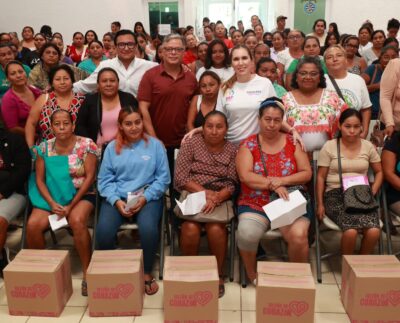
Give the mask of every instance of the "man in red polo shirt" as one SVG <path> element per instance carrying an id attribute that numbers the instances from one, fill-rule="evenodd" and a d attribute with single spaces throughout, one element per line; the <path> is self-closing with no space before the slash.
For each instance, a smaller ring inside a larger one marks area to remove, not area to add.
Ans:
<path id="1" fill-rule="evenodd" d="M 185 49 L 185 42 L 182 36 L 176 34 L 172 34 L 165 37 L 163 43 L 163 62 L 158 66 L 152 68 L 145 73 L 140 83 L 137 97 L 139 102 L 139 107 L 143 116 L 144 126 L 147 133 L 160 139 L 166 147 L 171 173 L 171 178 L 173 178 L 174 150 L 180 147 L 180 143 L 186 132 L 186 125 L 189 106 L 191 100 L 197 89 L 197 81 L 193 73 L 182 68 L 182 62 Z"/>

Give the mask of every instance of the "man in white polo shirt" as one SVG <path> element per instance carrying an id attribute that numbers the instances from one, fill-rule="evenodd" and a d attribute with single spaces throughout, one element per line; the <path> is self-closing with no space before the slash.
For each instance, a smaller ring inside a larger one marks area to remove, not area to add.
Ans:
<path id="1" fill-rule="evenodd" d="M 114 69 L 118 73 L 119 79 L 119 90 L 130 93 L 136 97 L 140 81 L 141 81 L 142 77 L 146 71 L 157 65 L 157 63 L 138 58 L 135 58 L 135 56 L 137 45 L 137 39 L 133 32 L 129 30 L 120 30 L 116 35 L 114 40 L 117 52 L 117 57 L 108 60 L 102 61 L 93 73 L 89 77 L 84 80 L 74 83 L 74 92 L 89 93 L 97 91 L 97 76 L 99 71 L 104 68 L 107 67 Z"/>

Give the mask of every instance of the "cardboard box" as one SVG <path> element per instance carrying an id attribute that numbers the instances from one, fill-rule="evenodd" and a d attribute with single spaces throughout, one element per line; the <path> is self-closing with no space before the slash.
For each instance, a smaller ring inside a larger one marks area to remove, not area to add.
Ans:
<path id="1" fill-rule="evenodd" d="M 300 323 L 314 323 L 314 318 L 315 296 L 316 291 L 311 269 L 309 264 L 297 263 L 273 262 L 258 262 L 257 267 L 258 274 L 256 292 L 256 323 L 267 322 L 279 323 L 282 322 L 289 323 L 293 322 Z"/>
<path id="2" fill-rule="evenodd" d="M 116 261 L 139 261 L 143 262 L 143 251 L 140 249 L 124 249 L 122 250 L 95 250 L 92 255 L 91 261 L 109 261 L 107 262 Z"/>
<path id="3" fill-rule="evenodd" d="M 56 317 L 60 315 L 64 308 L 72 293 L 72 282 L 69 256 L 68 251 L 58 250 L 22 250 L 11 263 L 4 269 L 4 278 L 9 310 L 10 315 L 37 316 L 45 316 Z"/>
<path id="4" fill-rule="evenodd" d="M 95 250 L 92 255 L 91 262 L 100 261 L 110 262 L 129 261 L 139 261 L 143 265 L 143 253 L 142 249 L 123 249 L 121 250 Z M 144 268 L 141 264 L 140 269 L 141 280 L 144 282 Z M 141 289 L 144 296 L 145 291 L 143 282 Z"/>
<path id="5" fill-rule="evenodd" d="M 202 322 L 213 323 L 218 322 L 218 289 L 219 279 L 216 258 L 213 256 L 174 257 L 168 256 L 165 261 L 164 272 L 164 323 Z"/>
<path id="6" fill-rule="evenodd" d="M 63 295 L 65 304 L 67 303 L 73 292 L 72 282 L 71 267 L 71 263 L 68 250 L 48 250 L 26 249 L 22 249 L 16 256 L 16 258 L 32 259 L 36 259 L 44 261 L 48 261 L 48 259 L 55 259 L 62 262 L 61 272 L 62 270 L 63 283 L 62 287 L 63 291 Z"/>
<path id="7" fill-rule="evenodd" d="M 373 323 L 377 322 L 382 323 L 400 323 L 400 262 L 395 256 L 387 255 L 371 255 L 361 256 L 343 256 L 342 269 L 342 279 L 341 298 L 345 309 L 352 323 Z"/>
<path id="8" fill-rule="evenodd" d="M 93 256 L 87 272 L 88 295 L 89 316 L 137 316 L 142 314 L 144 296 L 143 263 L 141 250 L 116 250 L 112 251 L 96 251 Z"/>

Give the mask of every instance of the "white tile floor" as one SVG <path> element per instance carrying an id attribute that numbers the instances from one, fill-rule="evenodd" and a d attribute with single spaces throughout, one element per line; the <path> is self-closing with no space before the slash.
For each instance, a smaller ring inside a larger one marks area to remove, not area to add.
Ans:
<path id="1" fill-rule="evenodd" d="M 71 237 L 64 231 L 60 231 L 57 236 L 61 248 L 70 248 L 71 252 L 73 284 L 74 292 L 62 314 L 59 318 L 28 317 L 12 316 L 8 315 L 8 309 L 3 282 L 0 278 L 0 323 L 7 323 L 33 322 L 43 323 L 49 322 L 84 323 L 94 322 L 143 323 L 149 322 L 154 323 L 163 322 L 163 284 L 159 281 L 160 291 L 154 296 L 145 296 L 143 316 L 139 317 L 92 318 L 88 316 L 87 305 L 87 298 L 80 296 L 80 286 L 82 274 L 78 257 L 72 246 Z M 344 310 L 340 300 L 339 288 L 341 281 L 341 270 L 340 257 L 334 257 L 322 262 L 322 284 L 316 284 L 316 292 L 315 323 L 346 323 L 350 322 Z M 226 294 L 219 302 L 219 323 L 250 323 L 255 322 L 255 288 L 251 286 L 243 289 L 238 283 L 238 262 L 236 258 L 235 275 L 235 282 L 226 282 Z M 18 252 L 21 233 L 19 229 L 9 233 L 7 244 L 11 250 L 13 256 Z M 329 241 L 330 246 L 337 248 L 340 236 L 329 233 L 323 237 L 323 241 Z M 310 251 L 310 260 L 314 277 L 316 273 L 314 247 Z M 398 251 L 400 247 L 400 237 L 394 237 L 394 250 Z M 126 244 L 130 243 L 130 235 L 123 233 L 121 240 Z M 273 242 L 268 242 L 269 247 L 274 248 Z"/>

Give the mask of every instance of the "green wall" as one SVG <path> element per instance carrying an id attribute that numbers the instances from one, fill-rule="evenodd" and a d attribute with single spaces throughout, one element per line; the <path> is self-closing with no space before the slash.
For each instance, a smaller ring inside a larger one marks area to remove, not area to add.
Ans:
<path id="1" fill-rule="evenodd" d="M 301 30 L 305 33 L 311 33 L 313 24 L 315 20 L 320 18 L 325 19 L 325 10 L 326 0 L 313 0 L 309 1 L 299 0 L 292 0 L 295 1 L 294 16 L 294 28 Z M 312 11 L 315 7 L 315 10 L 311 13 L 305 13 L 305 6 Z"/>

